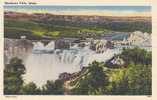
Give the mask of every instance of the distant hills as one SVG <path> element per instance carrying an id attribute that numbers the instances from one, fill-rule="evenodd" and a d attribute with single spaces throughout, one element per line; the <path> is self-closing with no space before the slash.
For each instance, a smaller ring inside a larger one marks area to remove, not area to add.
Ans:
<path id="1" fill-rule="evenodd" d="M 30 14 L 26 13 L 8 12 L 4 12 L 4 27 L 5 37 L 10 37 L 11 34 L 14 34 L 13 38 L 19 38 L 19 35 L 23 34 L 31 38 L 39 38 L 42 36 L 49 36 L 54 38 L 59 37 L 80 37 L 80 32 L 82 32 L 82 30 L 91 30 L 84 33 L 88 33 L 90 32 L 97 35 L 97 30 L 98 31 L 103 33 L 99 34 L 98 35 L 102 36 L 104 34 L 110 33 L 111 31 L 128 32 L 139 31 L 151 33 L 152 26 L 151 23 L 151 17 L 141 17 L 137 16 L 133 17 L 127 17 L 103 16 L 97 16 L 69 15 L 56 15 L 45 13 L 36 13 Z M 87 36 L 88 37 L 96 36 L 95 35 Z M 58 32 L 57 34 L 56 36 L 56 32 Z"/>

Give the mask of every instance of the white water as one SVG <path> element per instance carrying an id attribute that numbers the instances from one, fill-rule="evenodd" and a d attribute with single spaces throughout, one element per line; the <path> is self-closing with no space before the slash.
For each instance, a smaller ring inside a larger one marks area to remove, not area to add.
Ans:
<path id="1" fill-rule="evenodd" d="M 42 53 L 44 51 L 49 52 L 54 50 L 55 46 L 55 45 L 54 41 L 52 41 L 45 46 L 44 45 L 42 42 L 38 42 L 34 43 L 33 52 L 38 53 Z"/>
<path id="2" fill-rule="evenodd" d="M 59 49 L 54 50 L 54 47 L 54 42 L 52 41 L 46 46 L 44 46 L 41 42 L 37 42 L 34 46 L 33 51 L 37 51 L 35 50 L 41 51 L 37 53 L 33 53 L 33 52 L 30 54 L 25 62 L 25 64 L 27 71 L 24 77 L 26 82 L 31 82 L 31 81 L 35 82 L 38 86 L 41 86 L 46 83 L 47 80 L 54 80 L 58 79 L 59 74 L 65 72 L 71 73 L 76 72 L 80 70 L 82 66 L 88 66 L 88 64 L 93 62 L 94 60 L 102 62 L 104 62 L 108 59 L 109 59 L 116 54 L 121 52 L 121 50 L 119 49 L 105 49 L 107 50 L 103 53 L 98 54 L 93 51 L 89 49 L 89 46 L 86 46 L 83 48 L 78 47 L 77 44 L 71 47 L 70 49 L 66 50 L 59 50 Z M 55 53 L 42 53 L 42 50 L 53 50 L 55 51 L 53 52 Z"/>
<path id="3" fill-rule="evenodd" d="M 100 62 L 104 62 L 108 59 L 109 59 L 116 54 L 121 52 L 123 47 L 133 48 L 136 46 L 115 46 L 115 49 L 105 49 L 105 52 L 103 53 L 96 53 L 96 52 L 89 49 L 90 44 L 86 43 L 86 45 L 84 48 L 78 47 L 78 44 L 76 44 L 70 47 L 70 49 L 66 49 L 62 50 L 58 49 L 55 49 L 55 45 L 54 41 L 52 41 L 45 46 L 44 45 L 44 44 L 40 42 L 35 42 L 33 48 L 28 46 L 27 51 L 25 47 L 23 48 L 16 46 L 9 46 L 8 50 L 5 50 L 5 58 L 6 63 L 13 57 L 17 56 L 18 57 L 24 61 L 24 64 L 26 68 L 26 73 L 24 76 L 25 82 L 34 82 L 39 86 L 41 86 L 46 83 L 47 80 L 54 80 L 58 79 L 59 74 L 65 72 L 71 73 L 80 71 L 83 66 L 88 66 L 88 64 L 93 62 L 95 60 Z M 141 46 L 139 47 L 142 48 L 143 48 L 149 51 L 151 51 L 151 47 Z M 13 41 L 10 43 L 8 44 L 14 43 L 14 41 Z"/>

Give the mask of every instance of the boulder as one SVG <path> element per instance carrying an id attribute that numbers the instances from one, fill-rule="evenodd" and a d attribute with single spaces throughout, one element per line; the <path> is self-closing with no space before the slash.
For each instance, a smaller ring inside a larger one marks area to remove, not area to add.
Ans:
<path id="1" fill-rule="evenodd" d="M 69 49 L 70 48 L 70 44 L 71 42 L 67 40 L 61 39 L 59 39 L 55 41 L 55 49 Z"/>

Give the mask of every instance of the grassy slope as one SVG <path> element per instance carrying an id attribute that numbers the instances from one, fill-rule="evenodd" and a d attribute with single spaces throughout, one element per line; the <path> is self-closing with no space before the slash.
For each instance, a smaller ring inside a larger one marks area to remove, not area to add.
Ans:
<path id="1" fill-rule="evenodd" d="M 151 32 L 151 26 L 143 24 L 143 23 L 136 22 L 132 23 L 111 23 L 106 25 L 104 24 L 86 24 L 69 22 L 61 21 L 50 21 L 52 22 L 40 21 L 40 22 L 28 20 L 17 20 L 9 19 L 5 18 L 4 23 L 4 27 L 5 37 L 14 38 L 20 38 L 21 35 L 25 35 L 30 39 L 38 39 L 42 37 L 43 36 L 49 36 L 54 38 L 63 37 L 81 37 L 79 36 L 86 37 L 92 37 L 99 36 L 102 34 L 107 34 L 111 32 L 110 30 L 114 31 L 118 31 L 127 32 L 139 30 L 142 31 Z M 86 33 L 91 33 L 95 35 L 90 35 Z M 78 33 L 81 32 L 82 34 Z M 147 27 L 148 26 L 150 27 Z"/>

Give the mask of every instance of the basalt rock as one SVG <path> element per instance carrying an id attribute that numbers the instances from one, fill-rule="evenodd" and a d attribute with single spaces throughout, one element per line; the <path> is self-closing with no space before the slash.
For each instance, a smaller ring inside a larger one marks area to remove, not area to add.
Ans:
<path id="1" fill-rule="evenodd" d="M 55 41 L 55 49 L 69 49 L 70 47 L 70 41 L 62 39 L 59 39 Z"/>

